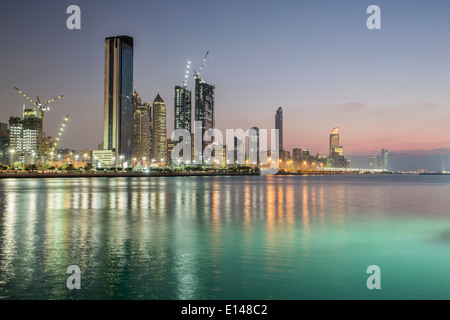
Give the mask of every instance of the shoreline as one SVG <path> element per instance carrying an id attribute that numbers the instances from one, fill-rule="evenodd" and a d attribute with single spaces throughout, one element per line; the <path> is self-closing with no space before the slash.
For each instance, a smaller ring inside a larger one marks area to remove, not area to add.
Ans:
<path id="1" fill-rule="evenodd" d="M 0 173 L 0 179 L 40 178 L 85 178 L 106 177 L 110 178 L 123 177 L 168 177 L 191 176 L 250 176 L 259 175 L 259 173 L 225 172 L 224 173 L 218 172 L 211 173 L 205 172 L 162 173 L 155 173 L 133 172 L 114 172 L 92 173 L 38 173 L 34 172 L 26 173 L 18 172 L 20 173 Z"/>
<path id="2" fill-rule="evenodd" d="M 96 173 L 92 172 L 84 173 L 86 172 L 20 172 L 0 172 L 0 179 L 8 179 L 57 178 L 109 178 L 132 177 L 184 177 L 207 176 L 261 176 L 261 173 L 237 172 L 153 172 L 149 173 L 141 172 L 100 172 Z M 390 175 L 394 173 L 383 172 L 377 173 L 371 173 L 331 171 L 329 172 L 325 171 L 306 171 L 304 172 L 278 172 L 273 176 L 299 176 L 322 175 L 377 175 L 381 174 L 386 175 L 386 174 Z"/>

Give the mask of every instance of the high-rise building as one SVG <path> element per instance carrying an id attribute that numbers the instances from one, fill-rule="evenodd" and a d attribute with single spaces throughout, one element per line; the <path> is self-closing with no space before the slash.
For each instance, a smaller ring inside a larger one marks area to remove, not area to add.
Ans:
<path id="1" fill-rule="evenodd" d="M 7 165 L 9 165 L 9 148 L 10 138 L 8 128 L 8 124 L 4 123 L 0 123 L 0 163 Z"/>
<path id="2" fill-rule="evenodd" d="M 293 151 L 292 158 L 295 171 L 296 170 L 301 170 L 302 168 L 302 149 L 300 148 L 294 148 Z"/>
<path id="3" fill-rule="evenodd" d="M 191 125 L 192 121 L 191 114 L 191 92 L 184 87 L 178 86 L 175 87 L 174 116 L 174 129 L 184 129 L 191 133 Z"/>
<path id="4" fill-rule="evenodd" d="M 167 148 L 166 125 L 166 105 L 161 97 L 158 93 L 153 103 L 153 118 L 152 141 L 152 151 L 151 155 L 153 163 L 158 163 L 161 165 L 165 165 L 167 162 Z"/>
<path id="5" fill-rule="evenodd" d="M 283 111 L 281 105 L 277 110 L 275 116 L 275 129 L 277 129 L 279 133 L 279 151 L 281 155 L 283 150 L 284 150 L 283 139 Z"/>
<path id="6" fill-rule="evenodd" d="M 215 86 L 205 83 L 201 78 L 196 78 L 195 83 L 195 118 L 196 124 L 198 123 L 201 127 L 196 128 L 195 132 L 201 132 L 202 150 L 203 151 L 207 145 L 211 143 L 211 141 L 204 141 L 204 133 L 209 129 L 215 129 L 214 106 L 214 96 Z"/>
<path id="7" fill-rule="evenodd" d="M 181 129 L 186 129 L 191 135 L 192 131 L 191 128 L 192 122 L 191 111 L 192 107 L 191 100 L 191 91 L 187 90 L 186 86 L 175 86 L 174 111 L 174 130 Z M 193 141 L 189 142 L 187 140 L 180 143 L 185 143 L 187 148 L 191 148 Z M 178 156 L 183 157 L 183 149 Z M 168 158 L 171 158 L 171 152 L 168 152 Z M 188 160 L 190 162 L 192 158 Z"/>
<path id="8" fill-rule="evenodd" d="M 150 144 L 151 114 L 151 109 L 150 104 L 146 103 L 142 104 L 139 96 L 136 91 L 133 94 L 133 126 L 132 149 L 132 158 L 141 163 L 145 166 L 145 163 L 151 161 L 150 154 L 150 150 L 151 142 Z"/>
<path id="9" fill-rule="evenodd" d="M 134 114 L 134 110 L 135 111 L 137 107 L 142 105 L 142 101 L 139 95 L 136 90 L 134 90 L 132 100 L 133 112 Z"/>
<path id="10" fill-rule="evenodd" d="M 380 154 L 375 154 L 371 156 L 370 159 L 369 165 L 370 169 L 380 169 L 382 162 L 382 158 Z"/>
<path id="11" fill-rule="evenodd" d="M 249 162 L 250 166 L 255 167 L 259 167 L 260 165 L 260 145 L 259 132 L 259 128 L 257 127 L 253 127 L 250 129 L 249 140 Z"/>
<path id="12" fill-rule="evenodd" d="M 42 120 L 33 109 L 24 109 L 22 118 L 18 117 L 11 117 L 9 121 L 10 131 L 10 150 L 13 152 L 11 161 L 15 162 L 19 161 L 26 164 L 36 163 L 40 158 L 41 142 L 40 135 L 41 137 Z"/>
<path id="13" fill-rule="evenodd" d="M 329 155 L 332 156 L 333 154 L 334 148 L 336 148 L 340 146 L 339 141 L 339 128 L 337 127 L 335 127 L 330 133 L 329 151 Z"/>
<path id="14" fill-rule="evenodd" d="M 388 170 L 389 166 L 388 154 L 388 150 L 386 149 L 382 149 L 381 152 L 381 162 L 382 164 L 381 169 L 386 170 Z"/>
<path id="15" fill-rule="evenodd" d="M 104 102 L 104 133 L 103 148 L 106 150 L 111 150 L 130 159 L 132 154 L 133 108 L 132 102 L 133 96 L 133 38 L 128 36 L 119 36 L 115 37 L 110 37 L 105 39 L 105 79 Z"/>

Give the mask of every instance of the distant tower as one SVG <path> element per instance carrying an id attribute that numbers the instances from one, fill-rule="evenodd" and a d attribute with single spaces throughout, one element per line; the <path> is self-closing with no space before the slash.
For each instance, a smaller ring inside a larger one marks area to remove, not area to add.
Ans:
<path id="1" fill-rule="evenodd" d="M 336 127 L 331 131 L 330 136 L 329 151 L 329 155 L 332 156 L 333 154 L 333 149 L 338 147 L 340 146 L 339 141 L 339 129 L 340 128 Z"/>
<path id="2" fill-rule="evenodd" d="M 150 156 L 150 140 L 151 118 L 151 106 L 147 103 L 142 104 L 139 96 L 136 91 L 133 94 L 133 126 L 132 149 L 132 158 L 136 160 L 136 164 L 139 162 L 144 165 L 146 162 L 151 161 Z"/>
<path id="3" fill-rule="evenodd" d="M 132 124 L 133 112 L 132 108 L 133 90 L 133 38 L 128 36 L 119 36 L 115 37 L 110 37 L 105 39 L 105 80 L 104 103 L 104 133 L 103 148 L 106 150 L 113 150 L 124 156 L 129 160 L 132 152 Z"/>
<path id="4" fill-rule="evenodd" d="M 275 117 L 275 129 L 278 129 L 279 135 L 279 150 L 281 153 L 284 149 L 283 142 L 283 111 L 281 106 L 277 109 Z"/>
<path id="5" fill-rule="evenodd" d="M 253 130 L 249 136 L 249 162 L 250 166 L 257 167 L 259 167 L 260 163 L 260 154 L 259 156 L 260 150 L 259 131 L 259 127 L 252 127 L 251 130 Z M 256 154 L 256 159 L 253 159 L 253 158 L 252 154 Z"/>
<path id="6" fill-rule="evenodd" d="M 167 151 L 166 128 L 166 105 L 161 97 L 158 93 L 153 103 L 153 118 L 152 141 L 152 152 L 151 156 L 152 158 L 152 162 L 160 163 L 161 165 L 165 165 L 167 161 Z"/>
<path id="7" fill-rule="evenodd" d="M 389 166 L 388 155 L 388 150 L 386 149 L 382 149 L 381 152 L 381 165 L 383 170 L 388 170 Z"/>

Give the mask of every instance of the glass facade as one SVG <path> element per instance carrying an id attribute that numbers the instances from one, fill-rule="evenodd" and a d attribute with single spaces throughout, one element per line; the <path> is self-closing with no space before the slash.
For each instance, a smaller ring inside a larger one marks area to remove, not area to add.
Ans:
<path id="1" fill-rule="evenodd" d="M 283 140 L 283 111 L 281 107 L 279 107 L 276 112 L 275 119 L 275 129 L 278 129 L 279 135 L 279 147 L 280 153 L 283 149 L 284 151 Z"/>
<path id="2" fill-rule="evenodd" d="M 125 43 L 121 43 L 120 54 L 120 94 L 119 99 L 120 121 L 120 136 L 119 153 L 127 156 L 131 156 L 132 146 L 131 147 L 132 137 L 132 114 L 133 78 L 133 53 L 132 44 Z"/>
<path id="3" fill-rule="evenodd" d="M 166 126 L 166 105 L 158 93 L 153 103 L 153 118 L 152 141 L 152 151 L 151 155 L 152 159 L 152 163 L 158 163 L 161 165 L 165 165 L 167 160 L 167 149 Z"/>
<path id="4" fill-rule="evenodd" d="M 340 146 L 339 141 L 339 128 L 337 127 L 331 131 L 330 136 L 329 154 L 331 156 L 332 156 L 334 148 Z"/>
<path id="5" fill-rule="evenodd" d="M 14 161 L 19 161 L 25 164 L 35 163 L 41 156 L 40 148 L 41 144 L 41 139 L 40 137 L 42 125 L 42 118 L 38 117 L 34 111 L 30 109 L 25 109 L 22 118 L 16 117 L 11 117 L 9 121 L 10 133 L 9 145 L 11 150 L 14 150 Z"/>
<path id="6" fill-rule="evenodd" d="M 174 119 L 174 129 L 186 129 L 191 134 L 191 124 L 192 120 L 191 115 L 191 92 L 185 88 L 176 85 L 175 90 L 175 99 L 174 104 L 175 108 Z"/>
<path id="7" fill-rule="evenodd" d="M 197 78 L 196 77 L 195 94 L 195 121 L 200 121 L 201 125 L 200 126 L 202 134 L 202 151 L 211 142 L 207 142 L 203 140 L 203 136 L 205 132 L 209 129 L 215 128 L 214 111 L 214 94 L 215 86 L 206 83 Z"/>
<path id="8" fill-rule="evenodd" d="M 124 155 L 127 159 L 131 158 L 132 149 L 133 119 L 133 38 L 126 36 L 105 38 L 105 110 L 104 149 L 117 151 L 119 154 Z"/>

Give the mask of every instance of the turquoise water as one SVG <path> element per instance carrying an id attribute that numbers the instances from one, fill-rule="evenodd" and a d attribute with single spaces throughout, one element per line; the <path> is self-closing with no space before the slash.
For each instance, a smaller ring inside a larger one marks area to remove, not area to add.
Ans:
<path id="1" fill-rule="evenodd" d="M 184 177 L 150 178 L 9 179 L 0 181 L 0 299 L 450 299 L 450 176 L 384 175 L 340 176 Z M 70 290 L 66 288 L 67 268 L 72 264 L 81 268 L 81 290 Z M 368 265 L 378 265 L 381 270 L 381 290 L 369 290 L 366 286 Z"/>

